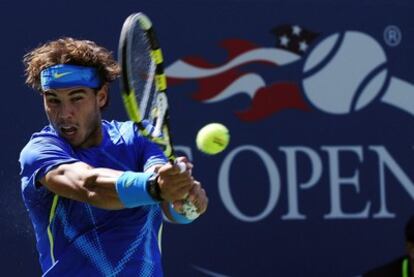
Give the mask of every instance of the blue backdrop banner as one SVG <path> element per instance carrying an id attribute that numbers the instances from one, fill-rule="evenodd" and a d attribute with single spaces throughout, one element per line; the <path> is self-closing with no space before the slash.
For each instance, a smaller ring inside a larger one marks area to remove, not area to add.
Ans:
<path id="1" fill-rule="evenodd" d="M 166 225 L 164 229 L 163 256 L 166 276 L 357 276 L 372 268 L 404 254 L 404 223 L 413 212 L 414 186 L 413 164 L 414 84 L 412 12 L 414 5 L 412 1 L 168 1 L 126 1 L 114 3 L 93 1 L 47 1 L 38 2 L 1 2 L 3 98 L 0 111 L 3 119 L 2 140 L 0 201 L 2 229 L 0 259 L 7 275 L 36 276 L 40 274 L 32 228 L 21 200 L 18 159 L 19 152 L 32 133 L 48 123 L 42 109 L 41 97 L 24 85 L 22 56 L 40 43 L 63 36 L 93 40 L 116 52 L 119 34 L 124 19 L 133 12 L 143 11 L 152 19 L 164 51 L 168 79 L 174 140 L 180 153 L 188 156 L 195 164 L 194 173 L 206 188 L 210 201 L 208 212 L 194 224 L 184 226 Z M 195 145 L 195 136 L 200 128 L 210 122 L 221 122 L 229 128 L 231 135 L 230 147 L 218 155 L 209 156 L 198 151 Z M 126 119 L 116 82 L 112 88 L 111 103 L 104 118 L 122 120 Z"/>

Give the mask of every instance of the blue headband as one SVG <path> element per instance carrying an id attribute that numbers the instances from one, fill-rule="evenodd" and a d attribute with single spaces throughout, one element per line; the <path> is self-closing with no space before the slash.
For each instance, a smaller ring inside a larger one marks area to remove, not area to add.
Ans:
<path id="1" fill-rule="evenodd" d="M 101 84 L 96 68 L 90 67 L 81 66 L 65 64 L 59 64 L 47 68 L 41 71 L 40 77 L 42 90 L 45 91 L 51 89 L 55 89 L 72 87 L 81 86 L 92 88 L 98 88 Z"/>

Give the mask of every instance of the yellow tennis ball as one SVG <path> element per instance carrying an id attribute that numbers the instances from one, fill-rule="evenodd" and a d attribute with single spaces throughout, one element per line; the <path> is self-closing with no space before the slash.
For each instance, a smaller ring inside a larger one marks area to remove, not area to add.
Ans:
<path id="1" fill-rule="evenodd" d="M 196 140 L 196 144 L 199 150 L 207 154 L 213 155 L 218 153 L 224 150 L 227 146 L 229 142 L 230 138 L 229 130 L 222 124 L 218 123 L 210 123 L 200 129 L 197 135 Z"/>

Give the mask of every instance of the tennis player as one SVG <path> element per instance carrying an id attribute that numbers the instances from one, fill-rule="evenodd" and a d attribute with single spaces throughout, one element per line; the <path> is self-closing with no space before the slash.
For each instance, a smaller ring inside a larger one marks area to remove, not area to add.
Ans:
<path id="1" fill-rule="evenodd" d="M 159 148 L 140 135 L 132 122 L 107 121 L 102 119 L 101 111 L 108 103 L 108 85 L 119 76 L 120 69 L 108 50 L 91 41 L 62 38 L 45 44 L 26 54 L 24 59 L 27 84 L 42 94 L 45 113 L 50 123 L 39 132 L 34 133 L 20 155 L 22 189 L 23 197 L 35 230 L 40 262 L 44 276 L 163 276 L 159 245 L 163 215 L 166 220 L 183 224 L 192 222 L 182 214 L 183 199 L 187 197 L 194 203 L 201 214 L 205 212 L 208 202 L 204 189 L 192 176 L 192 164 L 184 157 L 177 158 L 187 166 L 186 172 L 180 172 L 179 166 L 169 164 Z"/>

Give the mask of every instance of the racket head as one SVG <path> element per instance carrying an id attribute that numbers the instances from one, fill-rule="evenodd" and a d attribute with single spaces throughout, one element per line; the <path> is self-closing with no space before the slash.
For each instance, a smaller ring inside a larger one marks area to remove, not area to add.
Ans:
<path id="1" fill-rule="evenodd" d="M 143 97 L 149 97 L 155 94 L 153 85 L 155 69 L 154 63 L 151 57 L 151 48 L 148 35 L 144 26 L 151 26 L 151 23 L 147 17 L 141 13 L 132 14 L 126 19 L 122 28 L 119 46 L 119 60 L 122 71 L 121 86 L 121 92 L 128 115 L 132 121 L 139 123 L 148 116 L 149 111 L 144 107 L 149 105 L 149 100 Z"/>
<path id="2" fill-rule="evenodd" d="M 136 123 L 141 133 L 148 138 L 161 146 L 165 154 L 170 160 L 174 160 L 175 158 L 169 127 L 168 99 L 166 93 L 167 85 L 163 67 L 163 56 L 151 21 L 144 13 L 133 13 L 126 19 L 122 28 L 119 44 L 118 59 L 122 70 L 121 85 L 121 92 L 126 110 L 130 119 Z M 154 126 L 150 129 L 146 128 L 147 125 Z"/>

